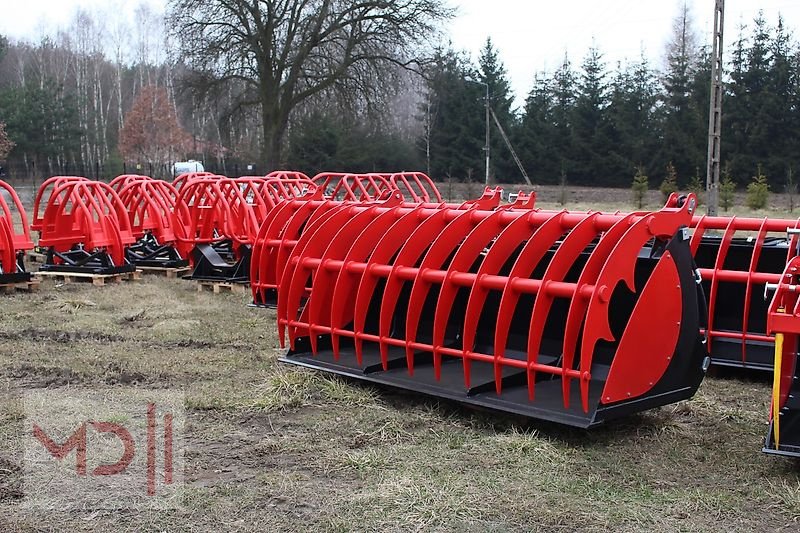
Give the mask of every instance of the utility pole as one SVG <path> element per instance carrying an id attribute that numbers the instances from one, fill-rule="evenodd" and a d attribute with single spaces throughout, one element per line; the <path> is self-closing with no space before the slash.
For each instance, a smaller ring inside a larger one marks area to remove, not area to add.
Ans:
<path id="1" fill-rule="evenodd" d="M 720 175 L 720 152 L 722 105 L 722 67 L 724 12 L 724 0 L 715 0 L 713 43 L 712 47 L 711 84 L 707 164 L 708 215 L 716 216 L 718 212 L 719 199 L 718 194 L 718 187 Z"/>
<path id="2" fill-rule="evenodd" d="M 484 85 L 486 89 L 485 98 L 485 148 L 484 146 L 485 154 L 485 186 L 489 186 L 490 178 L 490 98 L 489 87 L 488 83 L 478 82 Z"/>
<path id="3" fill-rule="evenodd" d="M 485 154 L 485 185 L 489 187 L 490 181 L 490 118 L 493 119 L 500 133 L 501 137 L 510 151 L 515 162 L 527 184 L 532 186 L 532 183 L 524 168 L 500 122 L 490 105 L 490 100 L 489 85 L 484 82 L 476 80 L 466 80 L 470 82 L 483 85 L 486 89 L 485 98 L 485 144 L 484 148 Z"/>

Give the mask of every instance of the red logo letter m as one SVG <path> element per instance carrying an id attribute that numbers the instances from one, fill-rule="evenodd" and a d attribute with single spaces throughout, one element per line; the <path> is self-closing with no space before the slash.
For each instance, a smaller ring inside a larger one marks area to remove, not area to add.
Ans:
<path id="1" fill-rule="evenodd" d="M 37 438 L 53 457 L 59 460 L 63 459 L 74 449 L 76 449 L 76 470 L 79 476 L 86 476 L 86 424 L 84 423 L 61 445 L 52 440 L 38 425 L 33 424 L 33 434 Z"/>

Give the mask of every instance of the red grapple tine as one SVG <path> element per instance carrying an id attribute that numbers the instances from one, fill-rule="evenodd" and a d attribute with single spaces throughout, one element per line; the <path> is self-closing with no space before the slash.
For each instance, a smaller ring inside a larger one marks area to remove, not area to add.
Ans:
<path id="1" fill-rule="evenodd" d="M 732 216 L 727 226 L 715 260 L 714 273 L 712 277 L 708 303 L 707 350 L 711 352 L 714 339 L 712 333 L 714 330 L 714 319 L 718 289 L 719 285 L 718 273 L 723 267 L 736 229 L 735 224 L 736 220 L 736 216 Z"/>
<path id="2" fill-rule="evenodd" d="M 58 196 L 57 191 L 61 194 L 66 190 L 59 186 L 65 183 L 72 181 L 88 181 L 86 177 L 68 176 L 54 176 L 44 181 L 38 190 L 34 201 L 33 218 L 30 229 L 34 231 L 41 231 L 43 222 L 44 215 L 43 206 L 46 207 L 52 203 L 58 201 Z"/>
<path id="3" fill-rule="evenodd" d="M 412 294 L 418 285 L 419 273 L 427 268 L 435 268 L 437 260 L 443 261 L 451 253 L 473 223 L 469 212 L 462 212 L 439 232 L 426 234 L 422 233 L 423 224 L 415 232 L 418 238 L 410 237 L 400 251 L 395 261 L 385 287 L 380 310 L 379 333 L 381 340 L 380 346 L 382 357 L 388 357 L 388 345 L 382 339 L 388 338 L 395 310 L 405 281 L 412 280 Z M 409 307 L 406 313 L 407 321 L 419 321 L 419 310 L 413 310 Z M 413 375 L 413 352 L 406 352 L 409 373 Z M 418 290 L 427 290 L 428 285 L 419 285 Z M 419 268 L 414 267 L 422 259 Z M 408 271 L 409 275 L 400 277 Z"/>
<path id="4" fill-rule="evenodd" d="M 396 221 L 376 244 L 365 266 L 365 270 L 357 289 L 354 310 L 354 340 L 356 355 L 360 363 L 363 355 L 363 335 L 372 296 L 379 280 L 378 274 L 374 271 L 376 267 L 386 267 L 397 252 L 404 246 L 407 241 L 415 237 L 420 238 L 439 231 L 447 224 L 444 218 L 444 211 L 440 211 L 428 218 L 424 218 L 419 210 L 413 210 Z M 385 370 L 387 368 L 388 360 L 382 351 L 382 363 Z M 419 228 L 425 228 L 418 233 Z M 386 277 L 386 273 L 379 276 Z"/>
<path id="5" fill-rule="evenodd" d="M 572 368 L 579 334 L 588 307 L 590 294 L 585 292 L 593 288 L 608 257 L 616 244 L 633 223 L 635 215 L 630 214 L 619 221 L 603 234 L 600 240 L 590 256 L 576 284 L 578 289 L 570 304 L 567 316 L 564 336 L 562 368 L 566 371 Z M 569 407 L 571 377 L 565 373 L 562 378 L 562 389 L 565 408 Z"/>
<path id="6" fill-rule="evenodd" d="M 445 310 L 441 307 L 443 294 L 449 276 L 456 272 L 467 272 L 491 238 L 484 235 L 486 228 L 496 235 L 497 221 L 500 212 L 496 212 L 479 222 L 468 214 L 459 215 L 443 230 L 432 244 L 421 264 L 415 278 L 409 299 L 406 327 L 406 353 L 409 367 L 413 367 L 414 350 L 411 344 L 416 341 L 416 335 L 424 304 L 430 289 L 432 282 L 424 277 L 428 272 L 440 270 L 445 279 L 436 283 L 442 283 L 434 319 L 433 342 L 434 371 L 437 381 L 441 374 L 441 353 L 439 349 L 443 341 L 437 341 L 437 336 L 443 338 L 444 332 L 441 322 L 446 326 L 446 316 L 443 321 L 440 315 L 444 312 L 449 314 L 449 309 Z M 446 261 L 453 254 L 453 258 L 446 270 L 442 271 Z M 441 329 L 437 330 L 437 321 Z M 485 231 L 478 231 L 481 227 Z"/>
<path id="7" fill-rule="evenodd" d="M 753 275 L 756 271 L 764 241 L 767 232 L 766 226 L 769 219 L 765 218 L 758 233 L 752 253 L 747 277 L 743 310 L 742 327 L 742 363 L 746 363 L 747 359 L 747 338 L 749 317 L 753 287 Z"/>
<path id="8" fill-rule="evenodd" d="M 312 225 L 308 225 L 305 232 L 300 236 L 292 247 L 284 246 L 288 236 L 288 229 L 283 229 L 281 242 L 277 250 L 271 249 L 272 254 L 276 258 L 268 257 L 267 261 L 272 267 L 275 288 L 288 286 L 291 281 L 291 273 L 287 279 L 287 285 L 283 285 L 283 280 L 287 275 L 287 271 L 294 272 L 295 266 L 290 261 L 290 257 L 300 252 L 317 228 Z M 279 312 L 287 306 L 287 295 L 285 290 L 280 290 L 277 295 L 277 308 Z M 301 210 L 292 214 L 291 220 L 297 220 L 298 229 L 307 219 L 306 213 Z M 286 324 L 279 319 L 278 325 L 279 338 L 284 347 Z M 330 204 L 326 202 L 316 208 L 324 211 L 327 217 L 334 213 L 325 208 Z"/>
<path id="9" fill-rule="evenodd" d="M 508 335 L 516 306 L 521 293 L 513 287 L 514 280 L 518 278 L 529 278 L 539 263 L 548 251 L 565 232 L 562 222 L 564 211 L 555 213 L 538 227 L 532 234 L 520 252 L 510 272 L 505 286 L 503 290 L 498 310 L 495 330 L 494 349 L 495 373 L 496 380 L 501 374 L 500 360 L 504 357 Z"/>
<path id="10" fill-rule="evenodd" d="M 635 263 L 639 252 L 647 241 L 658 236 L 665 238 L 671 237 L 683 226 L 687 226 L 691 222 L 690 201 L 687 201 L 681 210 L 665 210 L 643 216 L 629 228 L 615 246 L 602 269 L 595 286 L 588 307 L 581 346 L 580 364 L 581 380 L 581 396 L 584 412 L 588 412 L 589 387 L 590 373 L 595 345 L 599 340 L 614 341 L 609 322 L 609 302 L 615 288 L 619 282 L 624 282 L 630 291 L 635 291 L 634 280 Z"/>
<path id="11" fill-rule="evenodd" d="M 312 283 L 314 288 L 313 293 L 307 304 L 309 325 L 313 331 L 313 326 L 333 326 L 331 319 L 332 298 L 336 280 L 342 268 L 331 270 L 325 267 L 327 263 L 333 261 L 340 261 L 347 255 L 355 241 L 365 226 L 369 226 L 371 221 L 377 217 L 377 209 L 373 207 L 362 211 L 352 216 L 347 215 L 344 223 L 332 239 L 326 242 L 327 247 L 320 257 L 320 265 L 315 271 Z M 338 360 L 338 348 L 334 355 Z M 312 339 L 316 338 L 313 334 Z"/>
<path id="12" fill-rule="evenodd" d="M 305 234 L 315 231 L 335 210 L 342 207 L 341 203 L 327 201 L 316 207 L 312 205 L 302 206 L 291 218 L 281 233 L 281 240 L 277 249 L 272 251 L 274 259 L 270 258 L 274 263 L 275 286 L 280 285 L 280 280 L 294 249 Z M 290 242 L 296 242 L 292 246 Z"/>
<path id="13" fill-rule="evenodd" d="M 0 180 L 0 188 L 5 190 L 16 212 L 16 217 L 20 223 L 18 231 L 15 227 L 14 220 L 14 215 L 4 198 L 0 198 L 0 203 L 2 207 L 9 226 L 11 242 L 16 252 L 32 249 L 34 247 L 30 233 L 27 214 L 21 201 L 15 190 L 5 182 Z M 11 269 L 4 269 L 7 273 Z M 14 270 L 17 264 L 14 261 Z"/>
<path id="14" fill-rule="evenodd" d="M 408 217 L 412 220 L 419 220 L 419 211 L 412 211 L 402 216 L 398 208 L 392 208 L 378 216 L 372 223 L 365 227 L 353 243 L 343 261 L 343 266 L 339 273 L 334 285 L 330 308 L 331 339 L 333 348 L 334 356 L 338 358 L 340 350 L 340 337 L 336 330 L 342 328 L 353 320 L 357 290 L 364 273 L 348 270 L 348 266 L 357 264 L 366 268 L 366 262 L 382 238 L 390 232 L 393 225 L 401 218 Z M 356 354 L 358 365 L 362 364 L 361 352 Z"/>
<path id="15" fill-rule="evenodd" d="M 16 271 L 16 251 L 13 244 L 13 230 L 10 219 L 3 216 L 0 219 L 0 265 L 3 273 L 11 273 Z M 0 196 L 0 203 L 2 200 L 2 196 Z"/>
<path id="16" fill-rule="evenodd" d="M 463 346 L 465 350 L 473 350 L 480 316 L 490 290 L 482 280 L 485 276 L 497 276 L 505 263 L 510 259 L 513 252 L 526 240 L 530 237 L 531 223 L 529 217 L 524 215 L 517 218 L 502 230 L 495 241 L 490 247 L 475 276 L 466 308 L 463 332 Z M 499 395 L 502 388 L 502 368 L 498 361 L 495 361 L 495 377 L 496 390 Z"/>
<path id="17" fill-rule="evenodd" d="M 695 257 L 702 241 L 703 236 L 706 228 L 707 217 L 705 215 L 698 217 L 693 227 L 693 233 L 690 242 L 690 249 L 693 257 Z"/>
<path id="18" fill-rule="evenodd" d="M 440 379 L 442 358 L 440 349 L 444 344 L 444 338 L 448 319 L 459 288 L 453 283 L 453 276 L 459 273 L 467 273 L 472 265 L 480 258 L 482 253 L 504 226 L 500 219 L 504 213 L 497 211 L 475 225 L 463 240 L 448 267 L 441 285 L 434 317 L 433 338 L 434 354 L 434 367 L 436 379 Z M 470 371 L 468 353 L 472 351 L 465 346 L 462 359 L 464 364 L 465 384 L 468 389 L 470 385 Z"/>
<path id="19" fill-rule="evenodd" d="M 386 239 L 382 239 L 381 246 L 376 248 L 371 257 L 357 293 L 355 316 L 356 333 L 363 332 L 372 296 L 378 282 L 375 269 L 380 266 L 386 267 L 395 254 L 393 266 L 388 267 L 390 273 L 381 275 L 386 278 L 379 319 L 379 347 L 383 366 L 388 365 L 388 347 L 382 338 L 389 329 L 394 308 L 404 281 L 397 278 L 397 269 L 401 267 L 406 268 L 413 268 L 431 242 L 431 236 L 440 233 L 447 225 L 447 212 L 442 209 L 420 223 L 408 221 L 404 218 L 398 221 L 392 228 L 392 232 L 396 237 L 396 242 L 388 243 Z M 393 230 L 404 228 L 404 233 L 397 233 Z M 389 309 L 389 302 L 393 303 Z M 361 348 L 357 342 L 357 349 Z"/>
<path id="20" fill-rule="evenodd" d="M 320 223 L 314 227 L 309 227 L 303 234 L 293 250 L 282 276 L 278 296 L 278 316 L 287 316 L 289 321 L 296 320 L 301 306 L 301 301 L 306 292 L 306 287 L 315 267 L 307 266 L 301 261 L 304 256 L 318 257 L 335 236 L 335 232 L 346 222 L 350 215 L 348 207 L 341 204 L 338 209 L 331 210 L 324 219 L 320 219 Z M 287 323 L 283 326 L 288 327 L 290 346 L 294 347 L 294 341 L 297 336 L 297 328 Z M 316 336 L 313 331 L 309 332 L 313 352 L 316 353 Z M 284 330 L 281 326 L 283 321 L 279 321 L 279 333 L 282 338 Z M 330 220 L 335 221 L 335 225 L 321 223 Z"/>
<path id="21" fill-rule="evenodd" d="M 278 268 L 278 255 L 282 247 L 276 247 L 267 241 L 285 240 L 287 235 L 296 238 L 291 221 L 296 220 L 297 227 L 301 227 L 306 218 L 305 211 L 302 215 L 297 216 L 298 211 L 305 209 L 311 210 L 319 203 L 313 202 L 287 201 L 280 204 L 274 208 L 262 224 L 254 248 L 251 269 L 251 280 L 257 280 L 255 288 L 263 301 L 266 296 L 266 290 L 270 288 L 276 288 L 280 280 L 280 272 Z M 255 278 L 252 274 L 254 268 L 258 269 Z"/>
<path id="22" fill-rule="evenodd" d="M 251 253 L 250 275 L 251 285 L 251 290 L 254 303 L 264 301 L 266 288 L 265 283 L 266 275 L 265 271 L 268 267 L 268 262 L 266 261 L 267 251 L 266 240 L 269 233 L 271 224 L 275 221 L 278 214 L 283 212 L 291 208 L 291 202 L 283 202 L 277 204 L 268 214 L 259 228 Z M 284 223 L 279 222 L 276 226 L 280 229 Z"/>
<path id="23" fill-rule="evenodd" d="M 538 363 L 538 356 L 542 337 L 547 318 L 555 297 L 547 290 L 548 284 L 554 281 L 564 281 L 569 271 L 585 248 L 598 236 L 595 226 L 595 220 L 599 214 L 595 213 L 589 215 L 574 227 L 556 250 L 542 278 L 542 288 L 536 296 L 529 326 L 527 354 L 529 366 L 528 373 L 528 389 L 530 401 L 534 399 L 535 370 L 530 365 Z M 573 300 L 577 297 L 573 294 Z"/>

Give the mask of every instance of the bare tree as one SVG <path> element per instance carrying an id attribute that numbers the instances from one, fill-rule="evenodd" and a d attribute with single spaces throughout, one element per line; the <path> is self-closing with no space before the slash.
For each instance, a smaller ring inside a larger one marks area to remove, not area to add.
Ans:
<path id="1" fill-rule="evenodd" d="M 438 23 L 453 15 L 442 0 L 170 0 L 169 18 L 185 60 L 196 76 L 187 81 L 195 89 L 218 90 L 219 86 L 236 80 L 246 87 L 238 101 L 239 107 L 260 106 L 262 128 L 261 159 L 267 168 L 280 166 L 282 145 L 293 110 L 309 99 L 345 87 L 350 95 L 359 95 L 367 103 L 400 68 L 413 70 L 419 63 L 419 44 L 430 42 Z"/>

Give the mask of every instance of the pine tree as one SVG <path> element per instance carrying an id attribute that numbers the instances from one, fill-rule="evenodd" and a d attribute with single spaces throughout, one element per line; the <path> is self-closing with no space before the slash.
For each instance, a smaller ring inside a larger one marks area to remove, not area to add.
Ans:
<path id="1" fill-rule="evenodd" d="M 751 181 L 747 187 L 747 195 L 746 200 L 748 207 L 755 210 L 764 208 L 767 206 L 769 195 L 769 186 L 766 175 L 764 175 L 762 166 L 758 165 L 756 176 L 752 177 Z"/>
<path id="2" fill-rule="evenodd" d="M 730 173 L 730 165 L 726 163 L 722 175 L 719 187 L 719 204 L 726 213 L 734 204 L 736 185 Z"/>
<path id="3" fill-rule="evenodd" d="M 666 176 L 659 187 L 660 193 L 661 191 L 663 201 L 666 202 L 671 194 L 678 191 L 677 180 L 677 173 L 671 161 L 666 168 Z"/>
<path id="4" fill-rule="evenodd" d="M 483 175 L 484 116 L 483 109 L 483 88 L 479 85 L 468 81 L 473 70 L 472 66 L 464 56 L 452 50 L 438 50 L 427 75 L 426 100 L 422 111 L 430 122 L 425 128 L 427 138 L 421 144 L 429 149 L 431 173 L 434 179 L 449 175 L 462 180 L 469 175 Z"/>
<path id="5" fill-rule="evenodd" d="M 5 160 L 16 144 L 9 138 L 5 130 L 5 123 L 0 121 L 0 160 Z"/>
<path id="6" fill-rule="evenodd" d="M 558 69 L 554 72 L 552 82 L 552 92 L 553 98 L 552 119 L 553 133 L 552 137 L 553 151 L 551 156 L 558 165 L 559 173 L 564 172 L 570 177 L 574 171 L 574 155 L 571 145 L 573 111 L 575 102 L 576 86 L 575 74 L 565 53 L 564 60 Z"/>
<path id="7" fill-rule="evenodd" d="M 705 155 L 702 133 L 696 130 L 698 119 L 691 103 L 691 84 L 698 54 L 697 39 L 687 2 L 684 2 L 673 24 L 673 35 L 667 47 L 667 68 L 663 81 L 665 90 L 664 99 L 663 147 L 665 159 L 672 160 L 679 175 L 690 175 L 694 167 L 704 161 Z"/>
<path id="8" fill-rule="evenodd" d="M 613 176 L 617 180 L 626 175 L 638 165 L 643 165 L 647 171 L 652 172 L 658 149 L 660 132 L 656 112 L 659 93 L 655 74 L 643 53 L 638 62 L 618 67 L 615 77 L 612 83 L 608 115 L 615 133 L 616 159 L 613 163 Z M 624 186 L 624 183 L 611 181 L 619 186 Z"/>
<path id="9" fill-rule="evenodd" d="M 648 176 L 646 174 L 643 167 L 638 166 L 631 187 L 634 205 L 639 209 L 642 209 L 645 203 L 647 192 L 649 188 Z"/>
<path id="10" fill-rule="evenodd" d="M 605 69 L 599 49 L 593 46 L 583 61 L 573 113 L 572 128 L 572 142 L 575 164 L 574 174 L 578 183 L 605 182 L 614 175 L 610 161 L 613 156 L 609 154 L 614 148 L 612 126 L 607 116 L 608 98 L 608 89 Z"/>
<path id="11" fill-rule="evenodd" d="M 561 170 L 559 161 L 553 157 L 555 147 L 553 141 L 554 130 L 553 121 L 553 92 L 551 80 L 543 73 L 538 73 L 534 79 L 534 84 L 526 99 L 523 115 L 518 128 L 517 135 L 520 156 L 526 169 L 531 173 L 531 178 L 535 183 L 544 184 L 555 184 Z"/>

